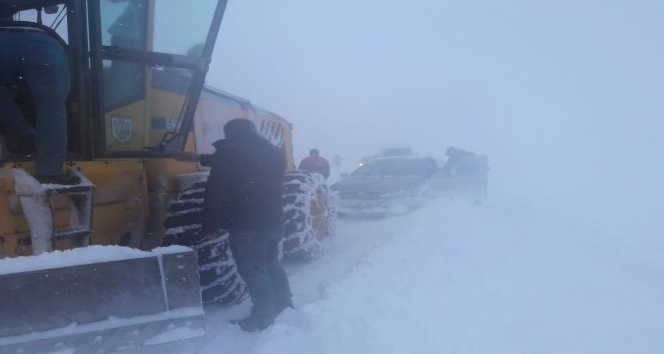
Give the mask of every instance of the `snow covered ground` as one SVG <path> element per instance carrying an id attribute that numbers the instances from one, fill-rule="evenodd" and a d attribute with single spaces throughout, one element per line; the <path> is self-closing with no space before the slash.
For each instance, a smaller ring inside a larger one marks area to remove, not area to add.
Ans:
<path id="1" fill-rule="evenodd" d="M 249 304 L 207 309 L 208 335 L 203 339 L 143 349 L 139 353 L 271 353 L 305 354 L 318 353 L 579 353 L 588 354 L 661 353 L 664 341 L 664 241 L 654 237 L 615 234 L 594 225 L 571 221 L 530 207 L 502 204 L 497 201 L 481 206 L 473 206 L 463 202 L 441 199 L 412 214 L 378 220 L 341 220 L 338 235 L 323 258 L 308 264 L 287 264 L 297 309 L 284 312 L 272 327 L 262 333 L 245 333 L 227 321 L 248 314 Z"/>

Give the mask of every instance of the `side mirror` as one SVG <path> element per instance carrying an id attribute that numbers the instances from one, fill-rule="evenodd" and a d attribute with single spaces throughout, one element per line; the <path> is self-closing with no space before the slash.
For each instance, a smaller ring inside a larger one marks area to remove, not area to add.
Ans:
<path id="1" fill-rule="evenodd" d="M 58 5 L 50 5 L 52 6 L 47 6 L 43 7 L 43 11 L 47 14 L 55 14 L 57 13 L 59 9 Z"/>

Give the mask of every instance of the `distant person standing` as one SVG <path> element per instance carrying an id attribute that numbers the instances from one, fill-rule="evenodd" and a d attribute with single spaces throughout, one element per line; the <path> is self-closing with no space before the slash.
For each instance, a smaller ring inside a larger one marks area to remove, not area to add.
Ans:
<path id="1" fill-rule="evenodd" d="M 341 167 L 342 163 L 342 158 L 338 154 L 334 154 L 336 155 L 333 157 L 334 166 L 338 169 Z"/>
<path id="2" fill-rule="evenodd" d="M 298 168 L 302 170 L 306 170 L 319 173 L 327 179 L 330 175 L 330 166 L 328 161 L 324 158 L 319 155 L 318 149 L 312 148 L 309 153 L 309 156 L 303 159 L 300 164 Z"/>

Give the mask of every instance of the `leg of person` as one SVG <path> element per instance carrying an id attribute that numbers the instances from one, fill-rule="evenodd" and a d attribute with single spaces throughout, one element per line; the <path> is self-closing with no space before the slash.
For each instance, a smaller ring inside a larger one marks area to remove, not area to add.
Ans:
<path id="1" fill-rule="evenodd" d="M 33 153 L 34 147 L 34 127 L 24 118 L 20 109 L 12 97 L 12 91 L 4 85 L 0 84 L 0 130 L 4 133 L 8 148 L 11 152 L 25 155 Z"/>
<path id="2" fill-rule="evenodd" d="M 289 307 L 294 308 L 292 300 L 292 295 L 288 278 L 284 269 L 279 259 L 279 246 L 280 240 L 270 239 L 268 249 L 268 271 L 271 279 L 273 292 L 275 300 L 275 311 L 277 314 Z"/>
<path id="3" fill-rule="evenodd" d="M 263 330 L 273 323 L 275 316 L 275 301 L 273 293 L 271 280 L 267 268 L 268 244 L 267 240 L 260 233 L 253 231 L 240 231 L 238 232 L 231 232 L 230 237 L 231 250 L 234 256 L 239 273 L 245 282 L 253 303 L 250 316 L 244 319 L 239 321 L 240 326 L 247 331 Z"/>
<path id="4" fill-rule="evenodd" d="M 0 52 L 0 129 L 4 134 L 4 139 L 9 150 L 21 154 L 31 154 L 34 147 L 34 129 L 30 123 L 24 118 L 23 114 L 12 96 L 14 91 L 11 86 L 19 75 L 21 59 L 14 50 L 4 50 Z M 0 46 L 3 48 L 16 48 L 15 34 L 7 32 L 0 32 Z"/>
<path id="5" fill-rule="evenodd" d="M 37 152 L 36 161 L 37 175 L 48 176 L 54 176 L 61 175 L 67 152 L 67 116 L 65 102 L 69 92 L 70 86 L 69 65 L 67 55 L 61 45 L 54 39 L 45 34 L 37 33 L 26 33 L 22 48 L 25 53 L 21 71 L 25 78 L 34 100 L 37 117 L 35 135 L 35 140 Z"/>

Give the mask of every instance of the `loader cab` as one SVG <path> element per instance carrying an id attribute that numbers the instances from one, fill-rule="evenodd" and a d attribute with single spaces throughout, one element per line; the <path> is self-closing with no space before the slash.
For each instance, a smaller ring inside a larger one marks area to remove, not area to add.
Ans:
<path id="1" fill-rule="evenodd" d="M 4 20 L 17 21 L 45 28 L 63 44 L 69 57 L 71 82 L 71 90 L 66 103 L 68 115 L 68 161 L 87 160 L 102 158 L 131 158 L 164 157 L 183 148 L 189 131 L 225 7 L 226 0 L 197 0 L 195 6 L 190 2 L 175 0 L 0 0 L 0 16 Z M 35 120 L 31 108 L 31 96 L 18 77 L 12 87 L 12 97 L 19 105 L 23 114 L 32 124 Z M 19 162 L 30 157 L 12 153 L 10 160 Z"/>

